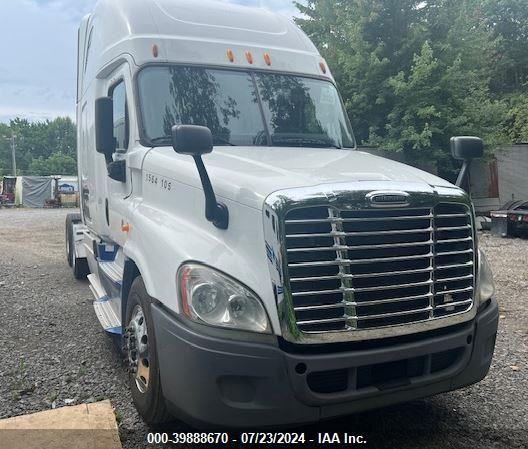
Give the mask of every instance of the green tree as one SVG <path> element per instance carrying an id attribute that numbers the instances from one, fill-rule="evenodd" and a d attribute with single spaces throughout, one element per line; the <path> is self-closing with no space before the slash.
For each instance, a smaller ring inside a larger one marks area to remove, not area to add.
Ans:
<path id="1" fill-rule="evenodd" d="M 31 161 L 28 172 L 34 175 L 71 175 L 76 173 L 76 160 L 70 156 L 61 152 L 51 154 L 51 156 L 45 159 L 42 157 L 36 158 Z"/>
<path id="2" fill-rule="evenodd" d="M 409 161 L 437 161 L 441 175 L 452 178 L 454 170 L 449 153 L 449 139 L 452 135 L 473 134 L 482 136 L 490 148 L 507 143 L 508 137 L 503 126 L 507 113 L 506 103 L 493 94 L 491 81 L 496 71 L 497 51 L 501 39 L 490 26 L 483 9 L 483 0 L 435 0 L 431 1 L 361 0 L 338 1 L 324 0 L 310 0 L 304 5 L 297 5 L 306 18 L 296 20 L 307 34 L 313 38 L 332 68 L 345 99 L 345 103 L 359 142 L 363 144 L 374 144 L 386 149 L 404 152 Z"/>
<path id="3" fill-rule="evenodd" d="M 50 145 L 54 153 L 62 153 L 71 157 L 76 158 L 76 127 L 69 117 L 59 117 L 47 123 L 46 132 L 48 145 Z"/>
<path id="4" fill-rule="evenodd" d="M 522 93 L 511 97 L 510 98 L 510 106 L 506 123 L 509 136 L 512 141 L 518 143 L 524 143 L 528 142 L 528 93 Z"/>
<path id="5" fill-rule="evenodd" d="M 526 0 L 482 0 L 479 10 L 482 17 L 486 19 L 487 23 L 493 34 L 498 40 L 492 83 L 493 88 L 498 94 L 509 93 L 516 93 L 525 88 L 528 82 L 528 6 Z"/>
<path id="6" fill-rule="evenodd" d="M 13 133 L 17 136 L 16 145 L 16 152 L 17 170 L 19 174 L 27 175 L 44 174 L 76 174 L 76 127 L 70 118 L 59 118 L 39 122 L 30 122 L 25 119 L 16 118 L 10 121 L 9 125 L 4 124 L 0 125 L 0 136 L 5 135 L 9 136 Z M 0 138 L 0 165 L 6 175 L 6 170 L 11 174 L 11 151 L 8 142 Z"/>
<path id="7" fill-rule="evenodd" d="M 408 68 L 414 54 L 420 50 L 423 32 L 423 27 L 419 19 L 421 1 L 407 0 L 310 0 L 305 5 L 297 4 L 298 9 L 308 18 L 296 19 L 298 23 L 314 41 L 333 70 L 345 101 L 345 105 L 352 122 L 358 142 L 367 143 L 372 132 L 379 135 L 384 133 L 385 119 L 394 106 L 395 98 L 388 81 L 391 77 Z"/>
<path id="8" fill-rule="evenodd" d="M 388 116 L 386 127 L 387 133 L 382 136 L 371 135 L 371 142 L 380 145 L 389 150 L 406 152 L 407 160 L 436 160 L 441 175 L 451 179 L 456 175 L 448 149 L 449 138 L 454 135 L 479 135 L 492 147 L 500 146 L 506 139 L 501 124 L 507 112 L 504 104 L 491 99 L 486 84 L 478 74 L 465 71 L 460 55 L 448 64 L 435 57 L 431 45 L 426 41 L 419 55 L 415 55 L 409 75 L 401 72 L 389 80 L 397 100 L 393 109 Z"/>

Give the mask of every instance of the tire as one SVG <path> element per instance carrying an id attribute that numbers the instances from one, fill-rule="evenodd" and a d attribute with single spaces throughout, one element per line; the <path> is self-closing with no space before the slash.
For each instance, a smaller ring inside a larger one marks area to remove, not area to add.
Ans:
<path id="1" fill-rule="evenodd" d="M 70 267 L 74 266 L 73 265 L 73 248 L 72 244 L 73 240 L 73 225 L 82 222 L 80 214 L 68 214 L 66 218 L 65 229 L 66 250 L 67 260 Z"/>
<path id="2" fill-rule="evenodd" d="M 82 221 L 80 214 L 74 213 L 76 214 L 68 214 L 66 218 L 66 246 L 67 260 L 70 267 L 72 268 L 75 279 L 80 280 L 85 279 L 90 272 L 89 266 L 86 258 L 76 258 L 74 251 L 74 244 L 73 225 L 83 222 Z"/>
<path id="3" fill-rule="evenodd" d="M 139 413 L 147 424 L 154 426 L 168 422 L 173 420 L 167 409 L 161 386 L 160 370 L 157 355 L 155 331 L 151 311 L 152 298 L 147 293 L 141 275 L 134 280 L 127 300 L 125 346 L 127 352 L 126 359 L 130 365 L 128 380 L 134 403 Z M 145 373 L 145 350 L 142 338 L 146 337 L 147 348 L 146 352 L 148 383 L 143 382 L 139 376 Z M 146 334 L 142 333 L 139 326 L 145 326 Z M 134 360 L 133 351 L 136 351 Z M 133 370 L 137 365 L 137 371 Z M 141 324 L 141 317 L 144 318 Z"/>

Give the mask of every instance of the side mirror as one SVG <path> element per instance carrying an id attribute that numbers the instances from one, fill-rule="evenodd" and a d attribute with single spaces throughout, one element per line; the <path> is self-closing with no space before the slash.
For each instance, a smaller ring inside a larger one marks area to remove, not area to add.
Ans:
<path id="1" fill-rule="evenodd" d="M 462 160 L 463 162 L 462 168 L 457 179 L 456 184 L 459 187 L 465 187 L 465 189 L 470 194 L 470 184 L 469 177 L 471 161 L 474 159 L 481 158 L 484 153 L 484 144 L 481 138 L 468 136 L 460 136 L 456 137 L 452 137 L 450 141 L 451 152 L 453 157 L 458 160 Z"/>
<path id="2" fill-rule="evenodd" d="M 202 155 L 213 152 L 213 141 L 212 134 L 209 128 L 201 126 L 187 125 L 177 125 L 172 127 L 172 141 L 174 150 L 180 154 L 192 156 L 196 164 L 204 191 L 206 205 L 205 210 L 206 219 L 220 229 L 227 230 L 229 223 L 229 212 L 226 205 L 217 201 L 210 179 L 202 159 Z"/>
<path id="3" fill-rule="evenodd" d="M 107 169 L 109 178 L 124 183 L 126 182 L 126 160 L 117 160 L 119 161 L 114 161 L 107 164 Z"/>
<path id="4" fill-rule="evenodd" d="M 96 151 L 105 155 L 107 163 L 112 162 L 112 156 L 116 149 L 116 144 L 113 132 L 113 100 L 109 97 L 102 97 L 95 100 L 95 122 L 96 144 Z"/>
<path id="5" fill-rule="evenodd" d="M 452 137 L 450 143 L 452 155 L 455 159 L 460 160 L 468 161 L 469 160 L 480 158 L 484 155 L 484 144 L 481 138 L 476 137 L 462 136 L 458 137 Z"/>
<path id="6" fill-rule="evenodd" d="M 187 125 L 178 125 L 172 127 L 172 141 L 174 150 L 180 154 L 195 156 L 199 156 L 213 152 L 213 139 L 212 134 L 209 128 L 201 126 Z"/>

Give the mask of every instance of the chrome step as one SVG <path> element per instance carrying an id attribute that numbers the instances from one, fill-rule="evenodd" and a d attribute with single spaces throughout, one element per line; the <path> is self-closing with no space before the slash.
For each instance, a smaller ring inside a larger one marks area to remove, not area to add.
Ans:
<path id="1" fill-rule="evenodd" d="M 102 286 L 99 280 L 95 274 L 91 274 L 87 277 L 90 283 L 90 288 L 95 299 L 93 303 L 94 310 L 99 321 L 105 331 L 114 334 L 122 334 L 122 329 L 121 320 L 119 315 L 120 305 L 120 298 L 110 298 Z"/>
<path id="2" fill-rule="evenodd" d="M 122 284 L 122 275 L 123 269 L 114 261 L 99 261 L 99 268 L 107 278 L 115 284 L 120 285 Z"/>

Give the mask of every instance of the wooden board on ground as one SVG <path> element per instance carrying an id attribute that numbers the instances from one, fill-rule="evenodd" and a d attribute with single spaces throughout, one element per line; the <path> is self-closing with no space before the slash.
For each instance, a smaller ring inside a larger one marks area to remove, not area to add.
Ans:
<path id="1" fill-rule="evenodd" d="M 0 420 L 0 449 L 122 449 L 117 424 L 110 400 L 102 402 L 62 408 Z"/>

